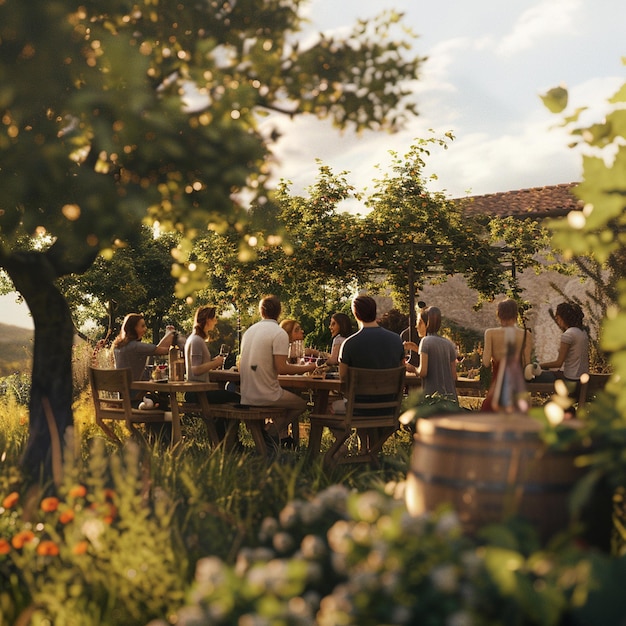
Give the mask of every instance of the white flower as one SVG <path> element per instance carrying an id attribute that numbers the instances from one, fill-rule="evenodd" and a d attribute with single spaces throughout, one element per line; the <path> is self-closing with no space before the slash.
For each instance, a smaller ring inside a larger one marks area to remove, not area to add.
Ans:
<path id="1" fill-rule="evenodd" d="M 260 547 L 252 549 L 251 559 L 256 562 L 267 562 L 275 557 L 274 551 L 267 547 Z"/>
<path id="2" fill-rule="evenodd" d="M 461 529 L 460 521 L 456 512 L 454 511 L 450 511 L 443 513 L 437 522 L 436 526 L 436 530 L 439 534 L 446 535 L 459 533 Z"/>
<path id="3" fill-rule="evenodd" d="M 314 614 L 311 606 L 303 597 L 294 597 L 289 599 L 287 606 L 288 610 L 293 617 L 297 618 L 299 624 L 309 624 L 314 625 Z"/>
<path id="4" fill-rule="evenodd" d="M 324 557 L 327 552 L 327 548 L 325 542 L 319 537 L 315 535 L 306 535 L 301 542 L 301 549 L 303 557 L 307 559 L 318 559 Z"/>
<path id="5" fill-rule="evenodd" d="M 279 532 L 274 535 L 272 540 L 272 544 L 275 550 L 280 554 L 284 554 L 292 550 L 293 550 L 295 543 L 293 537 L 289 533 L 283 532 Z"/>
<path id="6" fill-rule="evenodd" d="M 177 616 L 177 624 L 180 626 L 196 626 L 199 624 L 206 623 L 206 616 L 201 608 L 197 606 L 185 606 L 180 609 Z"/>
<path id="7" fill-rule="evenodd" d="M 357 508 L 358 516 L 363 520 L 371 523 L 376 521 L 385 507 L 386 502 L 383 496 L 377 492 L 373 491 L 370 491 L 363 494 L 357 501 Z"/>
<path id="8" fill-rule="evenodd" d="M 350 548 L 353 542 L 352 539 L 352 525 L 346 521 L 340 520 L 333 525 L 329 530 L 327 536 L 330 547 L 337 553 L 346 553 Z"/>
<path id="9" fill-rule="evenodd" d="M 256 614 L 245 614 L 240 617 L 238 622 L 238 626 L 270 626 L 271 622 L 266 618 L 260 616 Z"/>
<path id="10" fill-rule="evenodd" d="M 267 589 L 267 585 L 268 579 L 265 568 L 257 565 L 248 571 L 246 578 L 249 584 L 253 590 L 257 593 L 264 593 Z"/>
<path id="11" fill-rule="evenodd" d="M 483 559 L 478 555 L 476 551 L 470 550 L 466 550 L 460 556 L 461 562 L 465 569 L 466 575 L 468 578 L 472 578 L 478 575 L 483 565 Z"/>
<path id="12" fill-rule="evenodd" d="M 347 558 L 346 554 L 342 554 L 334 551 L 331 555 L 331 563 L 334 571 L 338 574 L 344 575 L 348 573 L 348 567 Z"/>
<path id="13" fill-rule="evenodd" d="M 295 527 L 300 521 L 300 511 L 304 503 L 298 500 L 294 500 L 286 505 L 279 514 L 279 520 L 282 527 L 286 529 Z"/>
<path id="14" fill-rule="evenodd" d="M 384 489 L 385 493 L 390 496 L 395 500 L 404 501 L 405 497 L 406 485 L 406 481 L 391 481 L 386 484 Z"/>
<path id="15" fill-rule="evenodd" d="M 215 590 L 223 585 L 226 578 L 226 566 L 218 557 L 206 557 L 198 561 L 196 567 L 195 577 L 197 585 L 196 592 L 199 596 L 211 595 Z"/>
<path id="16" fill-rule="evenodd" d="M 346 511 L 346 501 L 350 491 L 343 485 L 338 484 L 329 487 L 317 495 L 317 496 L 314 500 L 319 501 L 322 506 L 333 510 L 342 511 Z"/>
<path id="17" fill-rule="evenodd" d="M 442 593 L 454 593 L 458 587 L 458 575 L 457 568 L 451 564 L 442 564 L 432 569 L 430 573 L 430 577 L 435 588 Z"/>
<path id="18" fill-rule="evenodd" d="M 321 564 L 317 562 L 308 562 L 307 565 L 306 581 L 310 584 L 316 584 L 320 583 L 323 577 L 323 570 Z"/>
<path id="19" fill-rule="evenodd" d="M 446 620 L 446 626 L 472 626 L 474 622 L 473 618 L 468 612 L 464 611 L 459 611 L 449 616 Z"/>
<path id="20" fill-rule="evenodd" d="M 424 532 L 430 520 L 430 513 L 417 516 L 413 516 L 407 512 L 404 512 L 400 519 L 400 529 L 404 535 L 417 536 L 419 537 L 424 535 Z"/>
<path id="21" fill-rule="evenodd" d="M 265 542 L 272 538 L 277 531 L 279 526 L 278 522 L 275 518 L 269 517 L 265 517 L 262 522 L 259 533 L 259 541 Z"/>
<path id="22" fill-rule="evenodd" d="M 407 607 L 396 605 L 392 608 L 391 615 L 391 619 L 393 624 L 409 624 L 411 617 L 411 610 Z"/>
<path id="23" fill-rule="evenodd" d="M 106 528 L 105 524 L 102 520 L 95 518 L 86 519 L 82 525 L 81 530 L 83 534 L 92 544 L 98 551 L 102 546 L 100 538 Z"/>
<path id="24" fill-rule="evenodd" d="M 303 523 L 309 525 L 313 524 L 322 519 L 323 519 L 325 510 L 324 505 L 318 500 L 314 500 L 311 502 L 304 503 L 300 511 L 300 515 Z"/>

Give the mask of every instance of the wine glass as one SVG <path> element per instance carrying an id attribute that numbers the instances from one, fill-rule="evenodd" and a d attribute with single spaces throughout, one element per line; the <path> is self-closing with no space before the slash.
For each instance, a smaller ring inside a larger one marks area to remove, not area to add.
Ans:
<path id="1" fill-rule="evenodd" d="M 405 354 L 404 359 L 405 359 L 405 363 L 409 363 L 412 355 L 411 350 L 405 350 Z"/>
<path id="2" fill-rule="evenodd" d="M 457 354 L 456 359 L 459 364 L 463 362 L 465 358 L 465 354 L 464 356 L 460 351 L 460 348 L 457 344 L 456 349 Z"/>
<path id="3" fill-rule="evenodd" d="M 221 344 L 220 349 L 219 356 L 223 357 L 224 361 L 221 366 L 221 369 L 224 369 L 225 364 L 226 360 L 229 355 L 230 351 L 229 345 L 227 344 Z"/>

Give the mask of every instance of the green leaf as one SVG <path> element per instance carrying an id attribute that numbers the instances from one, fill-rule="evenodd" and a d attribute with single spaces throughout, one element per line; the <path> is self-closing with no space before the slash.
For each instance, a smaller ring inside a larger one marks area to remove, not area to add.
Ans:
<path id="1" fill-rule="evenodd" d="M 560 113 L 567 107 L 568 101 L 568 91 L 563 86 L 550 89 L 545 95 L 540 96 L 545 106 L 553 113 Z"/>

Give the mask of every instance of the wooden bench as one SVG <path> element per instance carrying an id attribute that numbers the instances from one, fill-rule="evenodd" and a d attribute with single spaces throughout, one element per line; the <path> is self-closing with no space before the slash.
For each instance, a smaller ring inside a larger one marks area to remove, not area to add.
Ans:
<path id="1" fill-rule="evenodd" d="M 287 411 L 283 408 L 267 407 L 234 404 L 220 404 L 210 406 L 210 418 L 230 420 L 235 422 L 227 431 L 225 441 L 226 449 L 232 449 L 236 439 L 236 426 L 240 421 L 244 423 L 250 432 L 254 441 L 256 449 L 261 457 L 267 458 L 269 452 L 264 434 L 265 426 L 268 420 L 285 420 Z M 210 442 L 214 445 L 221 443 L 217 440 Z"/>
<path id="2" fill-rule="evenodd" d="M 585 380 L 585 374 L 581 379 L 581 384 L 578 399 L 578 406 L 583 406 L 591 396 L 599 391 L 603 390 L 612 374 L 605 374 L 591 373 Z M 459 396 L 468 396 L 473 397 L 486 395 L 487 390 L 481 388 L 481 381 L 478 379 L 458 378 L 456 382 L 456 388 Z M 526 390 L 533 396 L 550 395 L 555 394 L 554 382 L 540 382 L 526 381 Z"/>

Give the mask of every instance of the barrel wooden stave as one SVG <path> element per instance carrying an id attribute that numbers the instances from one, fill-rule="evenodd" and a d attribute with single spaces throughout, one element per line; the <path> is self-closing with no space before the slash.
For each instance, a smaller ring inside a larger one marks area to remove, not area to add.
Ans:
<path id="1" fill-rule="evenodd" d="M 502 521 L 513 514 L 525 517 L 533 524 L 544 539 L 567 526 L 569 519 L 568 497 L 574 484 L 582 475 L 583 470 L 574 466 L 574 458 L 580 451 L 554 451 L 547 448 L 541 439 L 539 423 L 525 415 L 516 415 L 475 413 L 470 415 L 457 415 L 420 420 L 417 426 L 410 471 L 407 477 L 407 508 L 415 515 L 434 510 L 444 503 L 450 503 L 457 512 L 466 531 L 472 533 L 485 524 Z"/>

